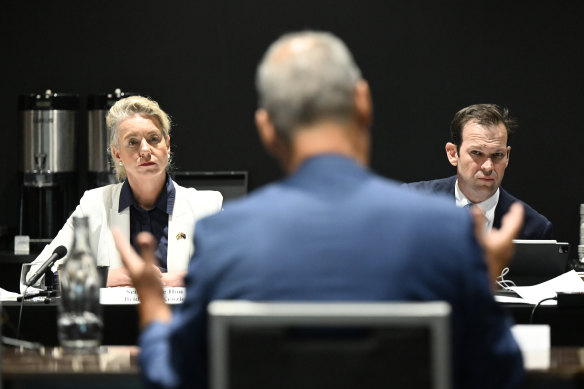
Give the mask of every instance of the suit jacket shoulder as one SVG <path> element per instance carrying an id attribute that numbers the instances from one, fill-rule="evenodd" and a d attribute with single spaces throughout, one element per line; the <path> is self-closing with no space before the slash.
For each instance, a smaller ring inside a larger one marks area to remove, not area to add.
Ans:
<path id="1" fill-rule="evenodd" d="M 178 207 L 177 212 L 182 212 L 187 210 L 195 215 L 199 218 L 212 214 L 221 210 L 223 201 L 223 196 L 219 191 L 207 190 L 199 190 L 183 187 L 174 182 L 176 193 L 175 207 Z"/>
<path id="2" fill-rule="evenodd" d="M 221 211 L 223 198 L 220 192 L 216 191 L 199 191 L 193 188 L 185 188 L 173 181 L 176 192 L 176 197 L 173 211 L 169 218 L 168 227 L 168 244 L 167 261 L 168 271 L 183 271 L 187 269 L 189 261 L 195 251 L 193 236 L 194 236 L 196 223 L 199 219 Z"/>
<path id="3" fill-rule="evenodd" d="M 90 240 L 90 244 L 95 253 L 98 266 L 109 266 L 112 261 L 119 261 L 119 255 L 115 249 L 114 243 L 109 228 L 110 210 L 115 206 L 116 212 L 122 183 L 92 189 L 85 192 L 76 208 L 52 241 L 43 250 L 37 257 L 33 263 L 33 266 L 40 266 L 50 255 L 57 246 L 64 245 L 70 253 L 73 241 L 73 217 L 88 217 L 89 221 Z M 67 254 L 63 259 L 57 262 L 56 266 L 68 258 Z"/>
<path id="4" fill-rule="evenodd" d="M 526 203 L 521 201 L 524 206 L 525 212 L 524 225 L 517 239 L 553 239 L 553 227 L 550 221 Z M 440 193 L 448 195 L 454 201 L 455 187 L 457 176 L 455 175 L 450 177 L 441 179 L 404 184 L 404 186 L 433 193 Z M 506 214 L 513 203 L 519 200 L 500 187 L 499 199 L 495 211 L 493 226 L 495 228 L 500 228 L 502 217 Z"/>
<path id="5" fill-rule="evenodd" d="M 539 213 L 529 205 L 513 196 L 500 187 L 499 201 L 495 210 L 495 216 L 493 226 L 495 228 L 500 228 L 502 217 L 506 214 L 513 203 L 518 201 L 523 204 L 525 213 L 524 220 L 524 224 L 517 239 L 532 239 L 545 240 L 554 239 L 552 223 L 544 216 Z"/>
<path id="6" fill-rule="evenodd" d="M 455 185 L 457 177 L 456 175 L 446 178 L 426 181 L 422 181 L 409 183 L 402 185 L 409 188 L 413 188 L 418 190 L 422 190 L 433 193 L 440 193 L 454 196 L 455 189 Z"/>

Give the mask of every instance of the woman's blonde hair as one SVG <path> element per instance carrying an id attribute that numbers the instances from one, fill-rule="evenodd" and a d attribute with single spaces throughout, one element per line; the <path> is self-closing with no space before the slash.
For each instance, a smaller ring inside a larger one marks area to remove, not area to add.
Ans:
<path id="1" fill-rule="evenodd" d="M 119 100 L 111 107 L 106 118 L 106 123 L 108 128 L 110 141 L 109 146 L 109 150 L 113 159 L 113 164 L 116 171 L 116 176 L 119 181 L 126 179 L 127 175 L 124 166 L 115 163 L 115 157 L 112 147 L 119 148 L 118 140 L 119 126 L 122 121 L 133 116 L 138 115 L 152 119 L 162 132 L 166 142 L 168 139 L 171 127 L 171 122 L 170 118 L 159 106 L 157 102 L 148 98 L 140 96 L 131 96 Z M 169 161 L 167 168 L 170 166 L 170 156 Z"/>

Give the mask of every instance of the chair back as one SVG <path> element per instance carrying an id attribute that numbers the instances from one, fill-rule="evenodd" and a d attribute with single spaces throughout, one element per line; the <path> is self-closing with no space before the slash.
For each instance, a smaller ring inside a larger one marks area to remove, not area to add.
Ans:
<path id="1" fill-rule="evenodd" d="M 450 332 L 450 306 L 444 302 L 358 302 L 276 302 L 214 301 L 209 306 L 209 375 L 212 389 L 285 389 L 290 388 L 317 389 L 336 388 L 449 389 L 451 385 Z"/>

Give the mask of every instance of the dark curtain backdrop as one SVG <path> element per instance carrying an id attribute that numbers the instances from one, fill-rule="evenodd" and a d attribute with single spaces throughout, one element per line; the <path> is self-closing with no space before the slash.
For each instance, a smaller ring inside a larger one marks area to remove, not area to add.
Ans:
<path id="1" fill-rule="evenodd" d="M 584 63 L 582 13 L 578 2 L 508 1 L 393 1 L 305 0 L 283 1 L 266 0 L 136 1 L 56 1 L 4 0 L 0 17 L 1 70 L 0 105 L 3 144 L 0 171 L 0 225 L 15 230 L 18 224 L 18 186 L 17 95 L 51 89 L 58 92 L 79 93 L 81 97 L 116 89 L 139 92 L 156 99 L 173 118 L 172 146 L 178 170 L 248 170 L 252 189 L 282 176 L 276 162 L 264 153 L 255 133 L 253 115 L 256 104 L 254 70 L 266 46 L 284 31 L 303 29 L 331 30 L 347 42 L 371 87 L 375 105 L 372 168 L 382 175 L 406 182 L 443 177 L 455 173 L 445 158 L 444 145 L 449 135 L 449 123 L 456 110 L 473 103 L 492 102 L 507 106 L 519 122 L 503 187 L 547 216 L 555 225 L 557 239 L 573 244 L 572 257 L 579 239 L 579 204 L 584 202 L 581 119 Z M 81 112 L 78 154 L 80 173 L 87 169 L 86 112 Z"/>

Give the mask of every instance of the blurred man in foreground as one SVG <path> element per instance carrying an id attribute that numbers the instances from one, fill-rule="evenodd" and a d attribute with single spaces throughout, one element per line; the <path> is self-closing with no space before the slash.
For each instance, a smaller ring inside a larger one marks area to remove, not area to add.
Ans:
<path id="1" fill-rule="evenodd" d="M 266 149 L 279 160 L 288 177 L 254 192 L 244 199 L 227 205 L 224 212 L 197 223 L 196 248 L 186 279 L 187 293 L 184 303 L 173 314 L 164 302 L 160 282 L 148 265 L 153 259 L 154 241 L 147 235 L 141 235 L 143 262 L 125 241 L 115 232 L 120 251 L 142 301 L 139 308 L 143 333 L 140 340 L 142 372 L 149 383 L 162 387 L 207 387 L 207 304 L 215 299 L 243 299 L 261 301 L 340 301 L 445 300 L 452 306 L 453 380 L 456 388 L 516 388 L 522 383 L 523 369 L 520 352 L 510 332 L 508 320 L 491 295 L 489 272 L 494 275 L 510 256 L 511 240 L 520 228 L 523 215 L 521 206 L 514 207 L 501 229 L 476 240 L 470 213 L 457 208 L 446 200 L 404 189 L 394 182 L 375 175 L 368 170 L 372 105 L 368 85 L 343 42 L 329 33 L 303 32 L 284 36 L 270 46 L 257 71 L 257 84 L 260 106 L 255 117 L 259 135 Z M 485 247 L 487 266 L 480 244 Z"/>

